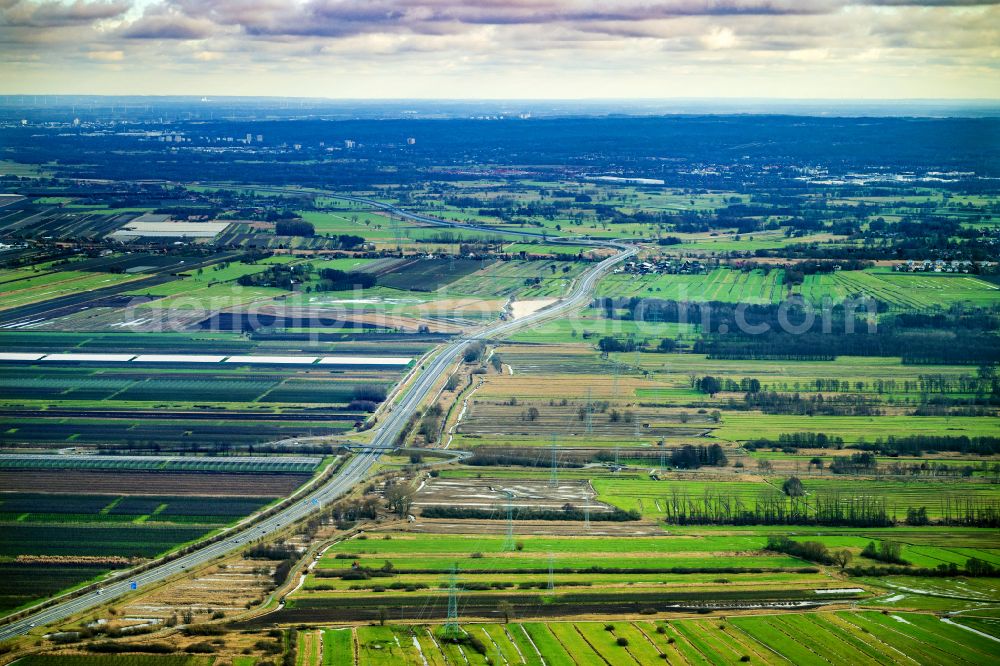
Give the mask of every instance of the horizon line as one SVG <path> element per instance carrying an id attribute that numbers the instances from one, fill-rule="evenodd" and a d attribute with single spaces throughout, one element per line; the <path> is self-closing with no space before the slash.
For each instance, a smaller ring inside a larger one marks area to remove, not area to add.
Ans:
<path id="1" fill-rule="evenodd" d="M 173 93 L 153 94 L 131 93 L 46 93 L 0 92 L 0 97 L 127 97 L 169 99 L 197 98 L 212 102 L 212 98 L 219 99 L 304 100 L 332 102 L 532 102 L 593 103 L 613 103 L 714 102 L 738 102 L 742 101 L 796 103 L 977 103 L 1000 105 L 1000 98 L 977 97 L 803 97 L 739 96 L 721 96 L 715 97 L 693 96 L 661 97 L 421 97 L 340 97 L 277 95 L 243 95 L 200 93 L 177 94 Z"/>

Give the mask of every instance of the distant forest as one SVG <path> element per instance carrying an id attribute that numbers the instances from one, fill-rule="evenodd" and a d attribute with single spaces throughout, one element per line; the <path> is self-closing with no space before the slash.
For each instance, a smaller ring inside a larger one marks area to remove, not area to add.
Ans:
<path id="1" fill-rule="evenodd" d="M 560 164 L 559 172 L 610 172 L 661 179 L 670 187 L 801 190 L 803 169 L 827 171 L 832 174 L 874 170 L 919 173 L 930 171 L 974 171 L 979 176 L 1000 177 L 1000 118 L 829 118 L 789 115 L 564 118 L 492 121 L 462 119 L 432 120 L 313 120 L 174 122 L 168 128 L 190 139 L 179 146 L 143 137 L 142 130 L 164 130 L 160 123 L 136 123 L 127 127 L 132 134 L 102 133 L 33 126 L 0 128 L 0 142 L 5 148 L 5 158 L 27 163 L 61 164 L 64 176 L 110 179 L 228 180 L 262 183 L 354 187 L 383 183 L 407 184 L 424 181 L 430 167 L 455 167 L 434 172 L 437 180 L 478 178 L 468 170 L 475 165 L 519 166 Z M 247 153 L 197 149 L 201 146 L 218 146 L 218 138 L 247 136 L 262 135 L 263 143 L 249 145 Z M 963 179 L 961 183 L 937 183 L 943 189 L 994 187 L 989 181 Z M 693 169 L 691 165 L 722 165 L 725 169 Z M 355 142 L 349 151 L 343 150 L 345 139 Z M 120 159 L 129 152 L 142 159 Z M 254 151 L 267 158 L 253 160 Z"/>

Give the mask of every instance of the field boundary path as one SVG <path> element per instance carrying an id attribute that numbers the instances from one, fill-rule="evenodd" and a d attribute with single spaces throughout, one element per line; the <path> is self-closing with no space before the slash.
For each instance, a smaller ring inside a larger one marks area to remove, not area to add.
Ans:
<path id="1" fill-rule="evenodd" d="M 516 320 L 492 322 L 465 336 L 453 339 L 441 346 L 438 352 L 420 365 L 418 373 L 377 427 L 369 444 L 341 467 L 339 473 L 295 503 L 227 537 L 130 577 L 126 573 L 104 587 L 95 584 L 78 596 L 42 609 L 0 627 L 0 641 L 26 634 L 34 628 L 54 623 L 129 594 L 133 591 L 167 579 L 214 560 L 255 540 L 263 539 L 312 514 L 347 492 L 365 477 L 384 451 L 393 448 L 398 435 L 460 353 L 471 341 L 500 339 L 516 330 L 565 313 L 586 304 L 598 280 L 611 266 L 638 253 L 639 247 L 614 240 L 602 241 L 592 240 L 588 243 L 618 249 L 618 253 L 595 264 L 579 276 L 570 293 L 552 305 Z M 391 209 L 393 213 L 416 220 L 452 226 L 448 222 L 406 212 L 394 206 L 356 197 L 338 196 L 340 198 Z"/>

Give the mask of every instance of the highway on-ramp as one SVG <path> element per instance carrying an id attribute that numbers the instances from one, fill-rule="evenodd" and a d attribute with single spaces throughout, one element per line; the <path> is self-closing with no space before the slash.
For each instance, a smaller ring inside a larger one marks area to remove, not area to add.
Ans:
<path id="1" fill-rule="evenodd" d="M 335 476 L 293 504 L 275 513 L 208 545 L 130 577 L 126 577 L 39 610 L 0 628 L 0 641 L 25 634 L 33 629 L 60 621 L 186 571 L 204 564 L 256 540 L 263 539 L 320 510 L 331 501 L 343 495 L 364 478 L 383 451 L 393 448 L 397 436 L 459 354 L 471 341 L 498 339 L 520 328 L 553 318 L 585 304 L 600 276 L 612 265 L 637 253 L 637 247 L 609 241 L 608 245 L 620 249 L 617 254 L 594 265 L 577 279 L 570 294 L 550 306 L 518 319 L 495 322 L 445 344 L 421 367 L 396 404 L 387 407 L 368 447 L 351 458 Z"/>

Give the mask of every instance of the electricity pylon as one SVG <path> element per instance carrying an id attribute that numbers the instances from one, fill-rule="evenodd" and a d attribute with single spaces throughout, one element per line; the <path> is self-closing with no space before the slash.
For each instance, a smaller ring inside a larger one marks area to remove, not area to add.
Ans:
<path id="1" fill-rule="evenodd" d="M 453 563 L 449 577 L 449 593 L 447 614 L 447 618 L 446 622 L 442 628 L 442 633 L 447 637 L 456 637 L 461 635 L 461 631 L 458 623 L 458 608 L 457 563 Z"/>

